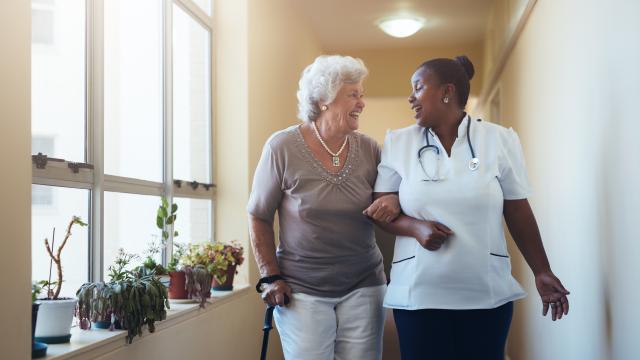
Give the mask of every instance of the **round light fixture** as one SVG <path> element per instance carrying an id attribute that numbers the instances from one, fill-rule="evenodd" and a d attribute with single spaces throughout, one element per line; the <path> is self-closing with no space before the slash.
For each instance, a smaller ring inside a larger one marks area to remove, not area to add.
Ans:
<path id="1" fill-rule="evenodd" d="M 424 25 L 424 20 L 419 18 L 413 17 L 395 17 L 393 18 L 388 18 L 380 20 L 377 25 L 383 31 L 387 34 L 394 37 L 401 38 L 407 37 L 412 35 L 421 29 Z"/>

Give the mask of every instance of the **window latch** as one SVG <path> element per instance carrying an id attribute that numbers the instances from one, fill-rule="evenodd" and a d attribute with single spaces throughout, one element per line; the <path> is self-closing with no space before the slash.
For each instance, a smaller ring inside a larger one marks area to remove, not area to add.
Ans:
<path id="1" fill-rule="evenodd" d="M 216 187 L 215 186 L 214 184 L 200 183 L 194 180 L 195 181 L 185 181 L 176 179 L 173 181 L 174 185 L 178 188 L 181 188 L 183 183 L 184 182 L 190 186 L 193 190 L 195 190 L 200 186 L 204 187 L 206 191 L 209 191 L 212 187 Z"/>
<path id="2" fill-rule="evenodd" d="M 32 155 L 32 162 L 36 164 L 36 168 L 39 169 L 45 169 L 47 164 L 49 161 L 60 162 L 64 162 L 65 160 L 63 159 L 53 158 L 39 152 L 37 155 Z"/>
<path id="3" fill-rule="evenodd" d="M 94 169 L 94 166 L 91 164 L 79 162 L 68 162 L 68 166 L 72 171 L 74 173 L 79 173 L 79 169 L 82 168 L 90 169 Z"/>

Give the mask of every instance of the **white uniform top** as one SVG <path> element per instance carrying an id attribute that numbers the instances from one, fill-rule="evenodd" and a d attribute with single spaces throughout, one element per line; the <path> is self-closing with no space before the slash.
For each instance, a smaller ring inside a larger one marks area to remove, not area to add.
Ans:
<path id="1" fill-rule="evenodd" d="M 425 250 L 413 237 L 397 236 L 389 284 L 384 303 L 386 307 L 404 309 L 483 309 L 494 308 L 526 295 L 522 288 L 512 276 L 502 223 L 503 200 L 526 199 L 531 191 L 525 167 L 522 149 L 517 134 L 512 130 L 467 116 L 461 123 L 449 157 L 435 134 L 430 130 L 429 143 L 439 148 L 440 156 L 433 150 L 422 151 L 422 168 L 418 158 L 418 150 L 426 144 L 425 128 L 415 125 L 387 133 L 374 192 L 399 192 L 400 203 L 404 214 L 418 219 L 435 220 L 447 226 L 454 232 L 437 251 Z M 476 171 L 470 171 L 469 164 L 472 157 L 466 134 L 469 120 L 471 143 L 480 162 Z M 438 172 L 442 181 L 423 181 L 434 177 Z"/>

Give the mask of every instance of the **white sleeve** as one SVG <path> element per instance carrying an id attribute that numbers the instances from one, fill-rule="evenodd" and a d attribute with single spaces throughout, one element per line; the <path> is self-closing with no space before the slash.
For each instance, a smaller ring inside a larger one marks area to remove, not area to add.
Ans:
<path id="1" fill-rule="evenodd" d="M 390 131 L 386 134 L 381 156 L 381 160 L 378 166 L 378 173 L 374 189 L 374 192 L 398 192 L 402 178 L 399 174 L 392 161 L 393 156 L 392 145 L 393 132 Z"/>
<path id="2" fill-rule="evenodd" d="M 503 199 L 508 200 L 525 199 L 532 194 L 532 190 L 529 181 L 525 164 L 523 150 L 517 133 L 511 128 L 503 130 L 500 137 L 502 146 L 499 164 L 499 174 L 498 179 L 503 192 Z"/>

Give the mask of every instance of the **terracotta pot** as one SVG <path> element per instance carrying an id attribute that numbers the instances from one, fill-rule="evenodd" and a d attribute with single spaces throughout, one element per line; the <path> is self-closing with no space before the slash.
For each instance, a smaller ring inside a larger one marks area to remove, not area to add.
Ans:
<path id="1" fill-rule="evenodd" d="M 212 281 L 212 288 L 213 290 L 222 291 L 229 291 L 233 289 L 233 282 L 235 274 L 236 269 L 236 265 L 232 265 L 227 268 L 226 281 L 222 284 L 218 283 L 218 281 L 214 277 Z"/>
<path id="2" fill-rule="evenodd" d="M 169 272 L 170 282 L 168 291 L 169 299 L 187 299 L 188 297 L 187 292 L 185 288 L 186 286 L 186 275 L 184 271 L 178 271 L 174 272 Z"/>

